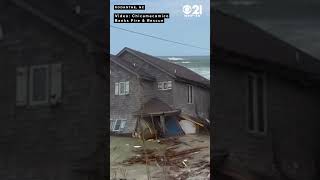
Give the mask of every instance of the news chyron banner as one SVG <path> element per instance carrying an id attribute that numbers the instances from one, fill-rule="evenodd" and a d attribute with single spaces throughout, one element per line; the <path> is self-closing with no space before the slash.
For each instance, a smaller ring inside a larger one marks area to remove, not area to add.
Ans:
<path id="1" fill-rule="evenodd" d="M 209 130 L 210 120 L 209 116 L 210 104 L 210 0 L 111 0 L 110 5 L 110 121 L 110 179 L 137 179 L 141 180 L 158 179 L 210 179 L 210 135 Z"/>

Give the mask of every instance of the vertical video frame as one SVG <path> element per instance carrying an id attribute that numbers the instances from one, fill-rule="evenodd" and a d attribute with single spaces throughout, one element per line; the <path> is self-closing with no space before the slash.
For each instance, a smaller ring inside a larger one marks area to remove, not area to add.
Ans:
<path id="1" fill-rule="evenodd" d="M 210 106 L 210 0 L 175 1 L 165 0 L 152 1 L 144 0 L 140 1 L 130 0 L 111 0 L 110 5 L 110 148 L 110 179 L 134 179 L 138 180 L 149 179 L 210 179 L 210 120 L 209 116 Z"/>

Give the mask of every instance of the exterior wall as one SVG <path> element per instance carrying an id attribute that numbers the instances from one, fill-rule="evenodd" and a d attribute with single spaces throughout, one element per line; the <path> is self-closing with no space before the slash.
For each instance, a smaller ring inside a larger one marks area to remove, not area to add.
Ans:
<path id="1" fill-rule="evenodd" d="M 110 67 L 111 71 L 110 86 L 110 119 L 126 119 L 127 123 L 125 128 L 122 133 L 130 133 L 134 130 L 136 123 L 137 118 L 133 116 L 134 112 L 138 111 L 141 106 L 141 100 L 142 96 L 140 95 L 141 91 L 141 87 L 140 82 L 137 76 L 125 70 L 121 67 L 115 64 L 111 63 Z M 120 81 L 129 81 L 129 95 L 115 95 L 115 83 Z"/>
<path id="2" fill-rule="evenodd" d="M 213 121 L 215 128 L 214 142 L 217 149 L 226 149 L 230 154 L 230 160 L 235 163 L 240 165 L 244 168 L 262 173 L 266 173 L 270 174 L 272 171 L 272 160 L 271 137 L 269 132 L 264 136 L 258 136 L 251 134 L 247 131 L 247 69 L 242 69 L 238 67 L 217 64 L 215 67 L 214 81 L 213 106 Z"/>
<path id="3" fill-rule="evenodd" d="M 158 90 L 157 86 L 157 82 L 162 81 L 174 81 L 173 78 L 162 71 L 147 63 L 142 60 L 131 54 L 126 52 L 121 55 L 121 59 L 122 57 L 123 59 L 136 64 L 135 68 L 143 68 L 145 72 L 146 72 L 152 76 L 156 79 L 156 81 L 153 85 L 153 87 L 156 91 L 155 96 L 156 97 L 162 101 L 173 107 L 173 95 L 172 90 Z"/>
<path id="4" fill-rule="evenodd" d="M 311 179 L 315 174 L 315 162 L 317 158 L 315 152 L 318 143 L 316 139 L 319 128 L 318 118 L 320 114 L 318 110 L 319 104 L 319 90 L 309 87 L 303 87 L 296 82 L 292 82 L 267 73 L 266 80 L 266 91 L 267 135 L 256 135 L 247 132 L 246 124 L 247 120 L 247 74 L 251 70 L 229 65 L 215 64 L 215 77 L 214 81 L 215 87 L 213 97 L 214 101 L 214 115 L 215 133 L 214 140 L 216 149 L 225 149 L 230 152 L 230 160 L 235 163 L 251 171 L 268 176 L 282 173 L 294 179 Z"/>
<path id="5" fill-rule="evenodd" d="M 188 84 L 175 81 L 173 85 L 174 103 L 174 107 L 181 109 L 183 113 L 184 112 L 193 116 L 198 116 L 209 119 L 210 99 L 210 93 L 208 89 L 206 89 L 199 87 L 193 85 L 193 102 L 192 104 L 188 104 Z"/>
<path id="6" fill-rule="evenodd" d="M 0 166 L 0 179 L 66 179 L 88 179 L 89 173 L 79 174 L 78 170 L 96 169 L 96 158 L 105 159 L 98 147 L 105 141 L 102 134 L 105 130 L 106 102 L 106 86 L 103 80 L 96 73 L 95 59 L 87 54 L 84 46 L 53 28 L 37 18 L 14 6 L 9 5 L 5 8 L 1 8 L 0 21 L 4 29 L 4 40 L 0 42 L 2 47 L 0 51 L 1 61 L 1 80 L 4 84 L 1 89 L 1 100 L 0 105 L 1 109 L 0 144 L 1 157 Z M 63 63 L 62 103 L 57 106 L 43 105 L 36 106 L 16 107 L 15 103 L 16 91 L 16 67 L 39 64 L 56 63 Z M 98 153 L 101 157 L 95 157 Z"/>
<path id="7" fill-rule="evenodd" d="M 156 82 L 152 81 L 142 80 L 140 84 L 142 97 L 141 98 L 142 102 L 145 103 L 149 101 L 151 99 L 156 97 L 157 95 L 157 91 L 158 91 L 156 86 Z"/>
<path id="8" fill-rule="evenodd" d="M 316 163 L 318 151 L 317 150 L 319 131 L 319 120 L 320 114 L 319 110 L 320 104 L 320 98 L 319 89 L 312 87 L 304 86 L 295 82 L 291 82 L 276 76 L 269 76 L 268 83 L 268 119 L 273 129 L 274 143 L 274 148 L 280 160 L 278 164 L 288 176 L 294 179 L 307 179 L 305 180 L 313 179 L 316 174 Z"/>

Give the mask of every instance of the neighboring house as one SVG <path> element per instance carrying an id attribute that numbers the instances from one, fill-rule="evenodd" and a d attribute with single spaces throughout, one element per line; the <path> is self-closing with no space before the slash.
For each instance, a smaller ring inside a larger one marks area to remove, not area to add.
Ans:
<path id="1" fill-rule="evenodd" d="M 232 16 L 227 15 L 214 9 L 213 28 L 213 47 L 214 51 L 213 60 L 213 79 L 214 87 L 212 96 L 214 133 L 213 140 L 214 144 L 212 147 L 216 150 L 224 150 L 230 153 L 223 166 L 217 167 L 219 173 L 231 176 L 235 179 L 300 179 L 308 180 L 319 179 L 319 153 L 320 83 L 320 61 L 300 50 L 282 41 L 249 23 Z"/>
<path id="2" fill-rule="evenodd" d="M 182 115 L 192 117 L 198 119 L 209 119 L 210 94 L 209 90 L 210 84 L 209 80 L 186 68 L 178 65 L 129 48 L 125 48 L 115 56 L 111 54 L 110 61 L 110 126 L 110 130 L 119 133 L 132 133 L 137 131 L 137 122 L 140 117 L 149 122 L 154 121 L 152 124 L 161 122 L 158 127 L 158 130 L 164 128 L 164 124 L 168 130 L 164 135 L 175 134 L 174 125 L 176 119 Z"/>
<path id="3" fill-rule="evenodd" d="M 1 0 L 0 5 L 0 71 L 1 75 L 0 116 L 0 179 L 48 179 L 75 180 L 104 179 L 106 143 L 105 133 L 108 126 L 106 120 L 108 110 L 107 91 L 107 64 L 102 45 L 103 19 L 96 18 L 95 14 L 99 13 L 95 8 L 83 5 L 82 0 L 75 4 L 71 1 L 51 0 L 42 1 L 38 0 Z"/>

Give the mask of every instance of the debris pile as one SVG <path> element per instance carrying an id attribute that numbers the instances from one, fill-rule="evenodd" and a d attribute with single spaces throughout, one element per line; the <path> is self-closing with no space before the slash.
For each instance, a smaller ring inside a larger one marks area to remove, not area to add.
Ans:
<path id="1" fill-rule="evenodd" d="M 160 141 L 161 140 L 157 141 L 161 144 L 165 144 L 169 146 L 174 146 L 178 145 L 182 143 L 178 138 L 165 138 L 167 139 L 163 139 Z"/>
<path id="2" fill-rule="evenodd" d="M 176 166 L 181 168 L 185 168 L 184 161 L 182 160 L 188 159 L 186 158 L 192 159 L 192 154 L 197 153 L 202 149 L 207 148 L 209 147 L 198 147 L 179 151 L 175 151 L 176 147 L 170 147 L 172 148 L 167 148 L 164 153 L 164 155 L 157 151 L 158 150 L 150 149 L 146 149 L 145 151 L 141 148 L 133 150 L 137 155 L 130 158 L 122 162 L 126 165 L 139 164 L 144 164 L 146 163 L 146 159 L 148 160 L 147 164 L 154 163 L 158 163 L 158 165 Z"/>
<path id="3" fill-rule="evenodd" d="M 179 150 L 179 144 L 183 144 L 188 145 L 180 141 L 176 138 L 169 138 L 167 139 L 163 139 L 157 142 L 159 143 L 168 145 L 168 147 L 162 150 L 156 149 L 152 149 L 134 148 L 133 151 L 136 155 L 122 162 L 121 164 L 128 166 L 136 164 L 140 164 L 155 165 L 159 167 L 166 167 L 168 168 L 165 173 L 167 174 L 167 179 L 173 178 L 174 179 L 187 179 L 187 177 L 201 175 L 205 174 L 207 176 L 210 172 L 210 162 L 205 160 L 194 161 L 195 154 L 199 154 L 202 149 L 208 148 L 208 146 L 195 147 L 185 148 Z M 153 177 L 162 177 L 164 172 L 153 173 Z"/>
<path id="4" fill-rule="evenodd" d="M 114 166 L 121 167 L 128 170 L 130 175 L 125 177 L 130 177 L 138 179 L 144 178 L 146 176 L 151 179 L 182 180 L 193 180 L 204 179 L 202 180 L 210 179 L 210 153 L 209 149 L 210 144 L 208 140 L 207 136 L 186 135 L 182 137 L 175 137 L 160 139 L 150 139 L 141 144 L 137 142 L 124 145 L 131 147 L 128 150 L 131 155 L 121 159 L 121 160 L 114 164 Z M 136 173 L 140 171 L 140 175 Z"/>

